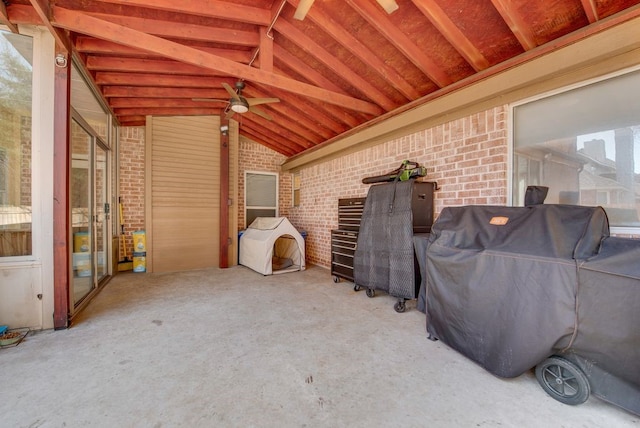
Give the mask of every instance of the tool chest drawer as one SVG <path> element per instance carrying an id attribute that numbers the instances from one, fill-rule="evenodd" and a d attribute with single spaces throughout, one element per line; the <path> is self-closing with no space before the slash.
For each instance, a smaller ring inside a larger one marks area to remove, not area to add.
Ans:
<path id="1" fill-rule="evenodd" d="M 331 272 L 334 282 L 339 282 L 341 278 L 348 280 L 353 282 L 353 261 L 357 243 L 360 224 L 366 198 L 361 197 L 359 198 L 346 198 L 338 200 L 338 229 L 331 230 Z"/>
<path id="2" fill-rule="evenodd" d="M 365 198 L 349 198 L 345 199 L 339 199 L 338 204 L 338 230 L 353 231 L 357 232 L 360 227 L 360 223 L 364 207 Z"/>
<path id="3" fill-rule="evenodd" d="M 334 282 L 339 282 L 339 278 L 343 278 L 353 282 L 353 263 L 357 242 L 358 233 L 353 231 L 337 230 L 331 230 L 331 272 L 334 277 Z"/>

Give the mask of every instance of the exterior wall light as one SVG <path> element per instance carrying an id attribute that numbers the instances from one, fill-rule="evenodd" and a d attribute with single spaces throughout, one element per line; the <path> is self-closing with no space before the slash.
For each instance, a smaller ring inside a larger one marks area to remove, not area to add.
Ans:
<path id="1" fill-rule="evenodd" d="M 57 54 L 55 58 L 55 64 L 57 67 L 64 68 L 67 66 L 68 62 L 66 55 L 65 55 L 61 53 L 59 54 Z"/>

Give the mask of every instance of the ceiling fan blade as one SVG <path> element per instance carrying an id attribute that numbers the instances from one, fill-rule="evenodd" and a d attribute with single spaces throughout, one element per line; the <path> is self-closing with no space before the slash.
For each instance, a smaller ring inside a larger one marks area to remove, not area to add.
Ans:
<path id="1" fill-rule="evenodd" d="M 382 8 L 389 14 L 390 14 L 399 8 L 399 7 L 395 0 L 377 0 L 377 1 Z"/>
<path id="2" fill-rule="evenodd" d="M 249 111 L 262 117 L 270 121 L 272 120 L 272 117 L 262 110 L 259 109 L 254 107 L 250 107 Z"/>
<path id="3" fill-rule="evenodd" d="M 298 6 L 294 15 L 294 19 L 301 20 L 303 20 L 310 9 L 314 2 L 314 0 L 301 0 Z"/>
<path id="4" fill-rule="evenodd" d="M 247 103 L 248 101 L 249 106 L 251 106 L 270 103 L 275 103 L 280 101 L 279 98 L 247 98 Z"/>
<path id="5" fill-rule="evenodd" d="M 233 89 L 230 85 L 224 82 L 223 81 L 222 85 L 227 91 L 230 95 L 231 97 L 239 101 L 241 100 L 240 97 Z"/>
<path id="6" fill-rule="evenodd" d="M 235 113 L 233 110 L 229 109 L 228 109 L 225 116 L 226 119 L 230 119 Z"/>

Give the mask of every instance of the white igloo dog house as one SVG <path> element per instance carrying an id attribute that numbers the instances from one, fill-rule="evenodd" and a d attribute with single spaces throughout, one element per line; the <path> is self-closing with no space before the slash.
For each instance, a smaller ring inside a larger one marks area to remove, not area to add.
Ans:
<path id="1" fill-rule="evenodd" d="M 250 268 L 261 274 L 266 275 L 305 270 L 305 242 L 303 237 L 286 217 L 257 217 L 240 237 L 239 264 Z"/>

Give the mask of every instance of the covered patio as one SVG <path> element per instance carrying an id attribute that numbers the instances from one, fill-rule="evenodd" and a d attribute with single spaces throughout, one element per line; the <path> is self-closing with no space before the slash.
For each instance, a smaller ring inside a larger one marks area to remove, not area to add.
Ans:
<path id="1" fill-rule="evenodd" d="M 575 427 L 637 427 L 640 418 L 594 397 L 579 407 L 565 406 L 544 393 L 531 373 L 509 380 L 497 378 L 440 342 L 432 342 L 426 339 L 424 316 L 411 305 L 403 315 L 392 310 L 392 298 L 383 294 L 371 300 L 345 283 L 334 284 L 325 269 L 315 266 L 302 272 L 264 277 L 243 266 L 176 273 L 121 274 L 114 278 L 81 315 L 74 327 L 60 332 L 44 331 L 27 337 L 19 346 L 0 350 L 0 371 L 4 374 L 0 391 L 0 408 L 3 426 L 107 426 L 366 427 L 489 427 L 508 426 L 529 427 L 552 426 Z"/>

